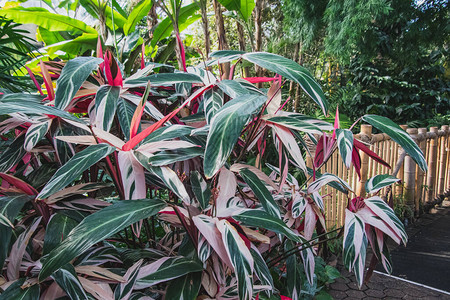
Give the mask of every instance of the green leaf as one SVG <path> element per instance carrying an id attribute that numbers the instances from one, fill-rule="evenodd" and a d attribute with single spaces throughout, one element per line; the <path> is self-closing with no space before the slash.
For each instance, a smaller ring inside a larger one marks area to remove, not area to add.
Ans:
<path id="1" fill-rule="evenodd" d="M 116 300 L 129 299 L 130 296 L 134 288 L 141 265 L 142 265 L 143 259 L 138 260 L 133 266 L 129 268 L 123 277 L 126 282 L 120 283 L 116 288 L 114 292 L 114 296 Z"/>
<path id="2" fill-rule="evenodd" d="M 22 134 L 16 138 L 9 146 L 9 147 L 0 154 L 0 172 L 7 172 L 15 165 L 25 156 L 26 152 L 23 146 L 25 139 L 25 134 Z"/>
<path id="3" fill-rule="evenodd" d="M 328 104 L 324 94 L 319 84 L 315 80 L 308 70 L 291 60 L 275 54 L 260 52 L 253 53 L 247 53 L 243 55 L 243 58 L 266 69 L 281 75 L 298 83 L 302 88 L 322 109 L 325 115 L 327 115 L 328 108 Z"/>
<path id="4" fill-rule="evenodd" d="M 77 153 L 64 165 L 54 174 L 50 180 L 37 196 L 37 199 L 44 199 L 61 189 L 65 187 L 79 177 L 82 172 L 102 159 L 116 150 L 116 148 L 104 143 L 100 144 L 92 145 Z"/>
<path id="5" fill-rule="evenodd" d="M 252 12 L 255 7 L 255 0 L 219 0 L 219 1 L 227 10 L 232 11 L 236 11 L 243 20 L 247 22 L 251 16 Z"/>
<path id="6" fill-rule="evenodd" d="M 0 15 L 13 20 L 17 23 L 26 24 L 34 24 L 44 28 L 50 31 L 67 31 L 75 33 L 90 33 L 97 34 L 97 31 L 83 22 L 60 14 L 51 13 L 42 8 L 36 7 L 31 7 L 27 8 L 23 7 L 17 7 L 13 8 L 0 10 Z"/>
<path id="7" fill-rule="evenodd" d="M 143 219 L 154 215 L 159 211 L 166 206 L 166 203 L 157 199 L 145 199 L 141 200 L 137 200 L 119 201 L 86 217 L 83 221 L 72 230 L 64 241 L 47 255 L 39 275 L 39 280 L 43 281 L 54 272 L 88 249 L 93 245 L 116 233 L 126 227 Z"/>
<path id="8" fill-rule="evenodd" d="M 257 175 L 247 168 L 242 168 L 239 173 L 244 180 L 251 189 L 255 195 L 260 201 L 265 211 L 272 216 L 276 218 L 281 218 L 280 210 L 272 195 L 267 188 L 263 182 L 259 179 Z"/>
<path id="9" fill-rule="evenodd" d="M 352 160 L 353 140 L 353 134 L 350 130 L 346 129 L 337 129 L 336 132 L 337 143 L 340 154 L 347 168 L 350 168 Z"/>
<path id="10" fill-rule="evenodd" d="M 28 152 L 30 152 L 35 146 L 45 135 L 50 127 L 51 123 L 51 119 L 45 119 L 44 121 L 37 123 L 31 125 L 28 129 L 25 136 L 24 147 L 24 149 Z"/>
<path id="11" fill-rule="evenodd" d="M 55 97 L 55 107 L 61 109 L 65 109 L 71 101 L 82 85 L 91 73 L 92 71 L 96 69 L 103 60 L 99 58 L 91 57 L 78 57 L 69 61 L 68 61 L 62 70 L 60 76 L 57 81 L 57 85 Z"/>
<path id="12" fill-rule="evenodd" d="M 304 132 L 322 134 L 323 129 L 309 122 L 296 118 L 288 116 L 277 116 L 266 119 L 269 122 L 281 125 L 288 128 Z"/>
<path id="13" fill-rule="evenodd" d="M 13 93 L 9 94 L 6 94 L 0 95 L 0 102 L 4 103 L 9 102 L 26 101 L 40 103 L 44 98 L 43 96 L 31 94 L 21 93 Z"/>
<path id="14" fill-rule="evenodd" d="M 260 91 L 256 91 L 245 86 L 241 83 L 235 80 L 231 80 L 225 79 L 223 80 L 219 81 L 218 86 L 222 91 L 233 99 L 243 95 L 252 94 L 257 94 L 261 95 Z"/>
<path id="15" fill-rule="evenodd" d="M 77 226 L 78 222 L 72 219 L 67 216 L 57 213 L 50 218 L 50 220 L 47 226 L 44 239 L 44 243 L 42 253 L 44 255 L 48 254 L 52 250 L 58 246 L 64 239 L 66 239 L 69 233 L 73 228 Z"/>
<path id="16" fill-rule="evenodd" d="M 130 33 L 134 32 L 139 21 L 141 21 L 148 13 L 152 7 L 152 1 L 150 0 L 143 0 L 138 4 L 136 5 L 130 13 L 126 22 L 123 28 L 125 35 L 129 35 Z"/>
<path id="17" fill-rule="evenodd" d="M 183 125 L 175 124 L 174 125 L 166 126 L 160 128 L 151 133 L 148 137 L 143 140 L 142 144 L 145 144 L 149 142 L 153 142 L 160 141 L 169 140 L 177 138 L 180 138 L 191 134 L 192 130 L 196 129 L 193 127 Z"/>
<path id="18" fill-rule="evenodd" d="M 67 264 L 58 270 L 59 271 L 54 272 L 52 276 L 57 283 L 61 288 L 72 300 L 75 299 L 88 299 L 88 298 L 78 278 L 74 268 L 71 264 Z"/>
<path id="19" fill-rule="evenodd" d="M 270 271 L 264 259 L 258 250 L 252 246 L 251 250 L 250 251 L 254 260 L 254 265 L 255 273 L 261 282 L 262 285 L 267 285 L 272 287 L 272 291 L 275 288 L 274 285 L 272 276 Z M 268 294 L 270 295 L 273 293 L 269 289 Z"/>
<path id="20" fill-rule="evenodd" d="M 177 83 L 202 83 L 202 79 L 198 75 L 186 73 L 159 73 L 148 76 L 135 79 L 126 80 L 124 83 L 127 87 L 138 87 L 147 85 L 148 81 L 150 81 L 151 86 L 160 86 L 173 85 Z"/>
<path id="21" fill-rule="evenodd" d="M 386 174 L 382 174 L 384 175 L 377 175 L 369 179 L 365 184 L 365 189 L 367 193 L 375 193 L 387 186 L 389 186 L 401 180 L 399 179 L 394 176 Z"/>
<path id="22" fill-rule="evenodd" d="M 24 284 L 25 278 L 20 278 L 9 286 L 1 295 L 0 293 L 0 300 L 12 300 L 10 299 L 19 300 L 39 300 L 40 296 L 40 289 L 38 284 L 33 285 L 30 287 L 22 289 L 21 286 Z"/>
<path id="23" fill-rule="evenodd" d="M 167 299 L 195 300 L 197 298 L 201 285 L 202 272 L 194 272 L 185 275 L 174 280 L 168 285 L 165 297 Z"/>
<path id="24" fill-rule="evenodd" d="M 368 241 L 365 232 L 365 224 L 361 218 L 355 214 L 346 209 L 344 237 L 343 244 L 343 258 L 344 266 L 349 270 L 353 269 L 355 273 L 357 281 L 360 287 L 362 285 L 363 279 L 367 246 Z"/>
<path id="25" fill-rule="evenodd" d="M 244 224 L 249 226 L 253 226 L 266 229 L 285 236 L 290 239 L 297 242 L 301 242 L 302 241 L 301 237 L 294 232 L 280 219 L 276 218 L 261 210 L 251 209 L 252 210 L 247 210 L 237 215 L 233 215 L 234 219 Z"/>
<path id="26" fill-rule="evenodd" d="M 206 178 L 211 178 L 225 163 L 228 157 L 231 153 L 235 144 L 240 136 L 244 126 L 249 120 L 252 115 L 266 102 L 266 96 L 256 95 L 242 95 L 226 103 L 216 114 L 211 123 L 211 127 L 208 135 L 205 153 L 204 164 L 204 170 Z"/>
<path id="27" fill-rule="evenodd" d="M 204 151 L 201 147 L 191 147 L 189 148 L 182 148 L 174 150 L 166 151 L 162 151 L 153 155 L 149 157 L 148 162 L 153 166 L 164 166 L 172 164 L 179 161 L 183 161 L 187 160 L 203 155 Z"/>
<path id="28" fill-rule="evenodd" d="M 427 172 L 427 163 L 425 159 L 424 155 L 418 146 L 410 136 L 402 129 L 396 124 L 388 118 L 380 116 L 374 115 L 366 115 L 361 118 L 379 130 L 387 134 L 394 141 L 400 145 L 406 152 L 418 165 L 424 172 Z"/>
<path id="29" fill-rule="evenodd" d="M 286 260 L 286 276 L 287 282 L 286 286 L 288 294 L 287 295 L 294 299 L 299 298 L 298 295 L 300 295 L 302 287 L 301 276 L 300 264 L 298 263 L 297 254 L 293 253 L 295 254 L 289 256 Z M 288 251 L 294 248 L 294 244 L 290 241 L 285 241 L 284 251 Z"/>
<path id="30" fill-rule="evenodd" d="M 150 265 L 140 268 L 143 269 L 142 273 L 148 272 L 145 267 L 152 267 L 152 265 L 157 265 L 158 261 L 162 261 L 162 264 L 154 268 L 148 268 L 153 271 L 149 274 L 139 278 L 136 284 L 138 289 L 144 287 L 148 287 L 158 283 L 168 281 L 174 279 L 192 272 L 199 272 L 203 270 L 201 262 L 183 257 L 171 257 L 169 258 L 165 257 L 154 263 Z"/>
<path id="31" fill-rule="evenodd" d="M 211 191 L 206 182 L 198 171 L 194 170 L 195 171 L 191 171 L 190 181 L 192 186 L 192 190 L 196 198 L 199 202 L 202 209 L 206 209 L 209 205 L 209 203 L 211 195 Z"/>
<path id="32" fill-rule="evenodd" d="M 13 195 L 9 195 L 0 197 L 0 214 L 7 218 L 13 224 L 15 219 L 20 212 L 24 204 L 29 201 L 33 199 L 33 197 L 28 195 L 20 194 Z M 5 260 L 7 256 L 9 251 L 10 241 L 12 233 L 12 229 L 11 227 L 0 224 L 0 269 L 2 269 Z"/>
<path id="33" fill-rule="evenodd" d="M 98 89 L 95 98 L 96 116 L 95 120 L 98 127 L 103 129 L 105 131 L 109 132 L 116 113 L 116 109 L 118 105 L 118 101 L 120 94 L 121 88 L 116 86 L 104 85 Z"/>
<path id="34" fill-rule="evenodd" d="M 210 89 L 205 92 L 203 96 L 203 101 L 205 117 L 207 121 L 208 124 L 210 124 L 213 117 L 217 112 L 223 105 L 224 101 L 224 97 L 223 92 L 218 91 L 213 89 Z"/>

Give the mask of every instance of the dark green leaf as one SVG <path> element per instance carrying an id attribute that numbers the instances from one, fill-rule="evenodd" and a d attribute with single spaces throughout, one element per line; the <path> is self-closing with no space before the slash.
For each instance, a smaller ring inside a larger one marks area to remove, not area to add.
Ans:
<path id="1" fill-rule="evenodd" d="M 172 299 L 195 300 L 197 297 L 201 286 L 201 282 L 202 272 L 193 272 L 178 278 L 174 280 L 168 285 L 167 290 L 165 297 L 167 299 Z"/>
<path id="2" fill-rule="evenodd" d="M 52 216 L 47 226 L 44 239 L 44 243 L 42 253 L 44 255 L 48 254 L 52 250 L 58 246 L 64 239 L 66 239 L 69 233 L 69 232 L 79 223 L 65 215 L 57 213 Z"/>
<path id="3" fill-rule="evenodd" d="M 71 264 L 67 264 L 61 268 L 52 275 L 52 276 L 64 292 L 73 300 L 78 300 L 78 299 L 82 300 L 88 298 L 78 278 L 74 268 Z"/>

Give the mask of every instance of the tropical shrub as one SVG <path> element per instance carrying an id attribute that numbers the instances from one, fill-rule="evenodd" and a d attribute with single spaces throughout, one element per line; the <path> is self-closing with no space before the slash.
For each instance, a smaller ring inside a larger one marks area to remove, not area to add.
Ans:
<path id="1" fill-rule="evenodd" d="M 388 237 L 399 243 L 408 241 L 403 226 L 392 210 L 377 194 L 381 188 L 398 181 L 390 175 L 376 175 L 366 184 L 367 199 L 356 197 L 348 184 L 336 175 L 320 172 L 321 167 L 337 149 L 347 165 L 361 171 L 360 149 L 380 163 L 387 164 L 353 136 L 351 129 L 340 129 L 337 114 L 335 125 L 302 114 L 283 111 L 286 101 L 281 96 L 282 77 L 298 82 L 326 115 L 328 106 L 322 90 L 307 70 L 292 61 L 274 54 L 221 51 L 213 53 L 208 65 L 229 61 L 237 61 L 231 69 L 231 78 L 221 80 L 208 69 L 189 66 L 184 73 L 170 66 L 152 63 L 143 64 L 141 70 L 126 78 L 110 50 L 103 53 L 100 46 L 96 57 L 79 57 L 66 62 L 40 62 L 40 73 L 45 86 L 37 85 L 38 94 L 3 94 L 0 99 L 0 113 L 8 117 L 0 125 L 2 137 L 0 160 L 1 193 L 0 202 L 0 264 L 2 276 L 0 299 L 31 298 L 54 299 L 65 296 L 75 299 L 195 299 L 199 296 L 218 299 L 249 299 L 281 294 L 292 298 L 311 297 L 319 282 L 327 282 L 338 276 L 333 272 L 318 278 L 316 260 L 317 249 L 327 236 L 323 205 L 327 199 L 320 191 L 326 184 L 348 195 L 343 246 L 344 266 L 355 271 L 358 282 L 362 285 L 366 252 L 369 243 L 387 271 L 392 270 L 386 241 Z M 387 118 L 366 114 L 362 119 L 390 135 L 424 170 L 426 166 L 420 150 L 404 131 Z M 233 79 L 233 70 L 242 59 L 278 74 L 273 77 Z M 271 142 L 276 149 L 278 165 L 266 165 L 273 171 L 267 175 L 259 167 L 265 166 L 265 152 Z M 299 169 L 306 179 L 300 180 L 289 173 Z M 257 88 L 254 83 L 270 83 L 270 89 Z M 246 163 L 249 156 L 256 157 L 256 166 Z M 312 157 L 313 167 L 307 168 L 305 157 Z"/>

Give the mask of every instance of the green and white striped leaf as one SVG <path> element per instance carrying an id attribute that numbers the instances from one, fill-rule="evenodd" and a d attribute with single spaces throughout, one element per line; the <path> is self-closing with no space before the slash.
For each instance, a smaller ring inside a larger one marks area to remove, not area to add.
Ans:
<path id="1" fill-rule="evenodd" d="M 57 283 L 61 288 L 70 298 L 70 299 L 74 299 L 78 300 L 88 299 L 83 287 L 78 278 L 74 268 L 71 264 L 67 264 L 61 268 L 55 272 L 54 272 L 52 276 Z"/>
<path id="2" fill-rule="evenodd" d="M 275 288 L 274 285 L 272 276 L 270 271 L 264 259 L 257 248 L 252 244 L 250 251 L 252 256 L 254 260 L 254 271 L 257 276 L 261 282 L 261 285 L 266 285 L 271 287 L 271 288 L 268 292 L 269 297 L 272 293 L 271 291 Z"/>
<path id="3" fill-rule="evenodd" d="M 306 199 L 301 195 L 298 193 L 296 193 L 293 199 L 291 212 L 293 218 L 297 218 L 301 216 L 301 215 L 304 211 L 307 205 L 308 204 Z"/>
<path id="4" fill-rule="evenodd" d="M 166 166 L 180 161 L 184 161 L 200 156 L 204 154 L 204 150 L 200 147 L 192 147 L 188 148 L 180 148 L 175 150 L 163 151 L 149 156 L 148 162 L 153 166 Z"/>
<path id="5" fill-rule="evenodd" d="M 88 216 L 78 225 L 72 230 L 64 241 L 47 255 L 39 275 L 39 280 L 43 281 L 54 272 L 79 255 L 87 250 L 96 243 L 112 235 L 126 227 L 143 219 L 154 215 L 159 211 L 166 206 L 165 202 L 155 199 L 143 199 L 145 200 L 123 201 L 117 202 Z"/>
<path id="6" fill-rule="evenodd" d="M 42 122 L 36 123 L 31 125 L 28 129 L 26 133 L 25 138 L 24 149 L 28 152 L 30 152 L 36 145 L 45 135 L 48 131 L 52 122 L 52 119 L 47 119 Z"/>
<path id="7" fill-rule="evenodd" d="M 128 88 L 146 86 L 148 81 L 150 81 L 152 86 L 164 86 L 173 85 L 179 83 L 202 83 L 202 79 L 198 76 L 194 74 L 184 73 L 161 73 L 155 74 L 149 76 L 143 77 L 136 79 L 124 80 L 124 87 Z"/>
<path id="8" fill-rule="evenodd" d="M 204 270 L 201 262 L 197 260 L 193 260 L 188 258 L 182 257 L 164 257 L 149 265 L 143 266 L 140 270 L 138 275 L 138 279 L 136 283 L 136 289 L 140 289 L 149 287 L 159 283 L 171 280 L 182 276 L 192 272 L 198 272 Z"/>
<path id="9" fill-rule="evenodd" d="M 125 282 L 119 284 L 116 288 L 114 292 L 114 299 L 117 300 L 124 300 L 129 299 L 135 285 L 139 271 L 140 268 L 143 262 L 143 259 L 141 259 L 138 261 L 129 268 L 123 277 L 125 281 Z"/>
<path id="10" fill-rule="evenodd" d="M 389 250 L 389 248 L 387 244 L 384 240 L 384 236 L 383 232 L 377 229 L 375 229 L 376 235 L 376 240 L 375 238 L 376 244 L 376 248 L 378 248 L 378 257 L 384 268 L 388 274 L 391 274 L 393 269 L 392 268 L 392 262 Z"/>
<path id="11" fill-rule="evenodd" d="M 37 199 L 44 199 L 71 183 L 80 176 L 82 172 L 116 150 L 116 148 L 104 143 L 100 144 L 92 145 L 77 153 L 53 175 L 51 179 L 41 191 L 37 197 Z"/>
<path id="12" fill-rule="evenodd" d="M 25 277 L 19 279 L 10 285 L 4 292 L 0 294 L 0 300 L 12 300 L 10 299 L 19 300 L 40 300 L 40 288 L 38 284 L 35 284 L 29 287 L 25 288 L 20 287 L 25 283 Z"/>
<path id="13" fill-rule="evenodd" d="M 244 126 L 249 120 L 252 114 L 254 114 L 265 102 L 267 96 L 253 95 L 243 95 L 232 100 L 225 104 L 217 113 L 212 120 L 210 130 L 207 139 L 204 162 L 204 170 L 206 178 L 211 178 L 225 163 L 239 137 L 240 136 Z"/>
<path id="14" fill-rule="evenodd" d="M 117 86 L 103 85 L 98 90 L 95 97 L 96 116 L 95 119 L 96 123 L 95 125 L 105 131 L 109 132 L 118 106 L 118 102 L 121 88 Z"/>
<path id="15" fill-rule="evenodd" d="M 300 255 L 302 259 L 306 276 L 308 281 L 310 285 L 313 285 L 315 272 L 315 257 L 312 248 L 307 248 L 300 251 Z M 300 247 L 306 246 L 308 244 L 304 244 Z M 306 240 L 303 241 L 306 242 Z"/>
<path id="16" fill-rule="evenodd" d="M 399 179 L 394 176 L 386 174 L 382 174 L 384 175 L 377 175 L 369 179 L 365 184 L 365 189 L 367 193 L 375 193 L 382 189 L 383 188 L 391 185 L 401 180 Z"/>
<path id="17" fill-rule="evenodd" d="M 364 202 L 369 209 L 382 220 L 399 236 L 400 236 L 405 246 L 406 245 L 408 238 L 403 224 L 395 214 L 392 208 L 389 207 L 387 203 L 383 201 L 380 197 L 376 196 L 372 197 L 364 200 Z"/>
<path id="18" fill-rule="evenodd" d="M 213 117 L 222 106 L 223 106 L 224 98 L 223 92 L 214 89 L 210 89 L 205 92 L 203 97 L 203 101 L 205 117 L 207 121 L 208 124 L 210 124 Z"/>
<path id="19" fill-rule="evenodd" d="M 346 167 L 350 168 L 352 161 L 353 139 L 353 134 L 350 130 L 346 129 L 336 129 L 336 134 L 338 149 Z"/>
<path id="20" fill-rule="evenodd" d="M 129 140 L 130 136 L 130 129 L 131 123 L 136 107 L 135 105 L 127 101 L 121 97 L 120 96 L 117 102 L 117 115 L 119 123 L 119 124 L 124 135 L 126 140 Z M 138 133 L 140 131 L 139 127 L 138 129 Z"/>
<path id="21" fill-rule="evenodd" d="M 5 173 L 11 169 L 15 165 L 25 156 L 26 152 L 23 146 L 25 139 L 25 135 L 21 134 L 12 142 L 6 150 L 2 151 L 0 155 L 0 172 Z"/>
<path id="22" fill-rule="evenodd" d="M 95 70 L 98 66 L 103 60 L 99 58 L 91 57 L 77 57 L 67 62 L 61 72 L 61 74 L 57 81 L 57 86 L 55 96 L 55 108 L 64 110 L 69 104 L 82 85 L 86 80 L 93 70 Z"/>
<path id="23" fill-rule="evenodd" d="M 278 218 L 276 218 L 261 210 L 251 209 L 252 210 L 247 210 L 239 214 L 233 216 L 234 219 L 246 225 L 251 226 L 263 228 L 272 231 L 276 233 L 281 234 L 294 241 L 300 242 L 301 240 L 300 236 L 298 235 L 289 228 L 287 226 L 283 221 Z"/>
<path id="24" fill-rule="evenodd" d="M 286 274 L 287 286 L 286 284 L 287 291 L 287 295 L 293 300 L 299 300 L 300 298 L 302 286 L 300 265 L 298 262 L 296 254 L 291 254 L 286 260 Z M 285 242 L 284 249 L 286 252 L 294 248 L 294 243 L 288 240 Z"/>
<path id="25" fill-rule="evenodd" d="M 198 171 L 194 170 L 195 171 L 191 171 L 190 182 L 191 182 L 192 190 L 196 198 L 199 202 L 201 209 L 205 209 L 209 206 L 209 202 L 212 194 L 210 189 L 207 183 Z"/>
<path id="26" fill-rule="evenodd" d="M 424 155 L 418 146 L 410 136 L 402 129 L 396 124 L 388 118 L 380 116 L 374 115 L 365 115 L 361 118 L 379 130 L 385 133 L 389 136 L 405 150 L 424 172 L 427 172 L 427 163 L 425 159 Z"/>
<path id="27" fill-rule="evenodd" d="M 198 293 L 199 293 L 202 281 L 202 272 L 192 272 L 181 277 L 177 278 L 170 283 L 167 288 L 165 299 L 193 300 L 197 299 Z"/>
<path id="28" fill-rule="evenodd" d="M 79 118 L 67 112 L 57 108 L 50 106 L 43 105 L 43 104 L 32 101 L 22 100 L 24 101 L 10 102 L 0 102 L 0 115 L 6 115 L 14 113 L 19 113 L 36 115 L 41 115 L 45 114 L 52 115 L 84 124 L 85 122 Z"/>
<path id="29" fill-rule="evenodd" d="M 307 190 L 308 194 L 311 194 L 318 191 L 323 186 L 332 182 L 336 182 L 343 186 L 345 188 L 350 191 L 352 191 L 352 188 L 348 185 L 349 184 L 337 176 L 333 174 L 329 173 L 324 173 L 317 179 L 308 186 Z"/>
<path id="30" fill-rule="evenodd" d="M 251 189 L 255 195 L 260 201 L 261 204 L 267 213 L 276 218 L 281 218 L 280 210 L 272 195 L 267 188 L 263 182 L 259 179 L 257 175 L 250 170 L 245 168 L 242 168 L 239 173 L 240 175 Z"/>
<path id="31" fill-rule="evenodd" d="M 78 225 L 78 222 L 67 216 L 59 213 L 55 213 L 51 218 L 47 226 L 45 233 L 44 242 L 42 253 L 44 255 L 48 254 L 52 250 L 58 246 L 64 239 L 66 239 L 71 230 Z"/>
<path id="32" fill-rule="evenodd" d="M 261 91 L 256 91 L 245 86 L 241 83 L 236 80 L 232 80 L 224 79 L 219 82 L 217 86 L 226 94 L 232 98 L 232 99 L 245 95 L 252 94 L 261 95 Z M 267 101 L 267 96 L 266 99 Z"/>
<path id="33" fill-rule="evenodd" d="M 306 164 L 303 157 L 302 153 L 296 141 L 294 135 L 290 131 L 290 130 L 284 127 L 276 125 L 271 125 L 272 128 L 276 134 L 276 135 L 281 141 L 292 157 L 299 168 L 306 174 L 307 172 Z"/>
<path id="34" fill-rule="evenodd" d="M 252 299 L 253 291 L 253 280 L 254 261 L 250 251 L 245 244 L 245 243 L 236 230 L 227 220 L 221 220 L 216 223 L 218 229 L 222 235 L 222 237 L 227 253 L 234 268 L 238 283 L 238 289 L 239 299 L 248 300 Z"/>
<path id="35" fill-rule="evenodd" d="M 150 142 L 155 142 L 160 141 L 169 140 L 182 137 L 187 136 L 191 134 L 192 130 L 196 130 L 194 129 L 196 128 L 184 125 L 174 124 L 175 125 L 165 126 L 160 128 L 151 133 L 148 137 L 144 139 L 142 143 L 143 145 Z"/>
<path id="36" fill-rule="evenodd" d="M 198 236 L 198 252 L 197 250 L 198 258 L 204 263 L 205 263 L 212 253 L 212 248 L 209 244 L 205 237 L 203 237 L 200 233 Z"/>
<path id="37" fill-rule="evenodd" d="M 322 129 L 315 125 L 297 118 L 292 117 L 288 116 L 271 116 L 273 117 L 263 118 L 268 122 L 286 127 L 291 129 L 314 134 L 322 134 Z"/>
<path id="38" fill-rule="evenodd" d="M 254 53 L 249 53 L 243 54 L 243 58 L 261 67 L 274 72 L 298 83 L 302 88 L 322 109 L 325 115 L 327 116 L 328 104 L 324 94 L 319 84 L 315 80 L 308 70 L 291 60 L 275 54 L 260 52 L 256 52 Z"/>
<path id="39" fill-rule="evenodd" d="M 143 199 L 146 198 L 146 192 L 147 192 L 145 180 L 144 168 L 134 156 L 132 151 L 119 151 L 117 158 L 118 158 L 118 163 L 121 175 L 122 183 L 123 184 L 125 200 Z"/>
<path id="40" fill-rule="evenodd" d="M 367 245 L 368 240 L 367 239 L 364 228 L 365 224 L 361 218 L 347 209 L 346 208 L 345 224 L 343 246 L 343 259 L 344 265 L 349 271 L 353 269 L 355 273 L 359 286 L 361 286 L 363 281 L 364 268 L 366 255 Z"/>

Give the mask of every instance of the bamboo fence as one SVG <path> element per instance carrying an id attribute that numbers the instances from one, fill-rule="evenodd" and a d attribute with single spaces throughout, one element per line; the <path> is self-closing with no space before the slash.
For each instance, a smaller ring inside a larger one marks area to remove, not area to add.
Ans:
<path id="1" fill-rule="evenodd" d="M 440 203 L 446 197 L 450 196 L 450 131 L 449 126 L 445 125 L 440 128 L 436 127 L 426 128 L 409 128 L 405 126 L 401 126 L 413 139 L 424 153 L 428 168 L 426 173 L 420 170 L 413 160 L 393 141 L 385 134 L 372 134 L 372 125 L 362 125 L 361 130 L 355 137 L 370 146 L 370 149 L 391 165 L 390 169 L 369 158 L 365 153 L 361 152 L 361 178 L 360 181 L 353 167 L 347 170 L 337 150 L 322 168 L 320 172 L 329 172 L 337 175 L 349 183 L 358 196 L 365 196 L 364 186 L 367 179 L 379 174 L 392 174 L 397 171 L 396 177 L 402 181 L 392 188 L 394 206 L 400 204 L 408 206 L 413 210 L 416 216 L 422 211 Z M 331 228 L 344 225 L 345 211 L 349 197 L 355 197 L 354 193 L 347 195 L 326 186 L 322 190 L 325 205 L 327 226 Z M 384 188 L 378 195 L 384 196 L 388 190 Z M 312 163 L 309 159 L 308 164 Z"/>

